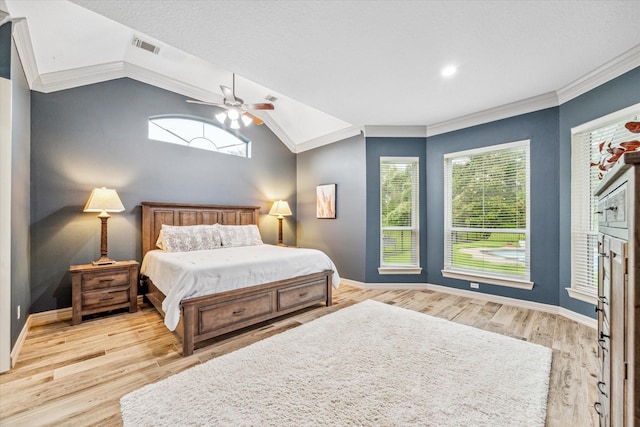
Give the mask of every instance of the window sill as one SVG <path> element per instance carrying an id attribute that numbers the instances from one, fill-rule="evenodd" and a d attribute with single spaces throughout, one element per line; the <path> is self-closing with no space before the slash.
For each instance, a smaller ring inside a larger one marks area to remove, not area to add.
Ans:
<path id="1" fill-rule="evenodd" d="M 571 298 L 579 300 L 593 305 L 597 305 L 597 296 L 591 293 L 586 292 L 581 290 L 570 288 L 565 288 Z"/>
<path id="2" fill-rule="evenodd" d="M 526 290 L 533 290 L 534 283 L 529 281 L 510 279 L 491 276 L 485 276 L 449 270 L 441 270 L 443 277 L 479 282 L 484 284 L 488 284 L 508 287 Z"/>
<path id="3" fill-rule="evenodd" d="M 414 275 L 421 274 L 423 268 L 417 267 L 379 267 L 377 272 L 381 275 L 390 275 L 394 274 L 407 275 Z"/>

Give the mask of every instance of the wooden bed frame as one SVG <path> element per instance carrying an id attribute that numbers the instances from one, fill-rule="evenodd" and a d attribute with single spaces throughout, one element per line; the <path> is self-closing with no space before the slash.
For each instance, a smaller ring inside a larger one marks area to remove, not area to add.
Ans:
<path id="1" fill-rule="evenodd" d="M 332 305 L 332 287 L 331 283 L 332 269 L 321 272 L 210 295 L 181 300 L 181 318 L 175 332 L 181 337 L 183 344 L 183 357 L 193 354 L 195 344 L 217 336 L 259 323 L 321 303 Z M 260 207 L 142 202 L 142 256 L 154 249 L 162 224 L 175 225 L 221 224 L 226 225 L 237 225 L 258 224 Z M 141 276 L 141 281 L 146 291 L 145 296 L 164 317 L 162 305 L 165 296 L 148 277 Z"/>

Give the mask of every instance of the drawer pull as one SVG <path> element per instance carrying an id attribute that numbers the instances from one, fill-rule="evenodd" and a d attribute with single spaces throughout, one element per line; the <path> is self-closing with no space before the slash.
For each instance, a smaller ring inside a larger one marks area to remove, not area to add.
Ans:
<path id="1" fill-rule="evenodd" d="M 104 279 L 100 279 L 99 282 L 102 283 L 112 282 L 115 279 L 111 278 L 106 278 Z"/>
<path id="2" fill-rule="evenodd" d="M 600 402 L 595 402 L 593 406 L 594 408 L 594 409 L 599 416 L 600 417 L 604 416 L 603 415 L 600 411 L 599 408 L 602 406 Z"/>
<path id="3" fill-rule="evenodd" d="M 240 309 L 235 311 L 234 310 L 232 314 L 238 316 L 236 315 L 240 315 L 243 314 L 246 310 L 247 309 L 244 308 Z"/>
<path id="4" fill-rule="evenodd" d="M 611 206 L 604 209 L 606 210 L 610 210 L 614 212 L 617 211 L 618 207 L 617 209 L 617 206 Z"/>
<path id="5" fill-rule="evenodd" d="M 602 381 L 600 381 L 597 383 L 597 387 L 599 391 L 604 397 L 608 397 L 607 393 L 601 389 L 601 386 L 603 386 L 606 384 Z"/>
<path id="6" fill-rule="evenodd" d="M 112 296 L 108 297 L 104 297 L 99 299 L 99 301 L 108 301 L 114 299 L 114 297 Z"/>
<path id="7" fill-rule="evenodd" d="M 610 335 L 605 334 L 602 330 L 600 333 L 600 338 L 602 339 L 606 338 L 610 338 Z"/>
<path id="8" fill-rule="evenodd" d="M 301 292 L 299 295 L 299 297 L 303 297 L 307 296 L 309 292 Z"/>
<path id="9" fill-rule="evenodd" d="M 605 347 L 605 340 L 603 339 L 598 339 L 598 343 L 602 350 L 604 351 L 608 351 L 607 347 Z"/>
<path id="10" fill-rule="evenodd" d="M 595 306 L 595 312 L 597 312 L 595 313 L 602 312 L 605 311 L 597 306 Z"/>

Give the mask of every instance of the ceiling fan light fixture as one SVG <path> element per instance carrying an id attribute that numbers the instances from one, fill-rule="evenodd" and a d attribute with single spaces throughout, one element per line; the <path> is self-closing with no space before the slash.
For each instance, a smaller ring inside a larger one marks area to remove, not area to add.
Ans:
<path id="1" fill-rule="evenodd" d="M 238 111 L 236 109 L 232 108 L 227 111 L 227 115 L 229 119 L 233 121 L 237 121 L 240 117 L 240 115 Z"/>
<path id="2" fill-rule="evenodd" d="M 250 125 L 252 123 L 252 119 L 246 115 L 243 114 L 241 117 L 241 119 L 245 127 Z"/>
<path id="3" fill-rule="evenodd" d="M 230 128 L 235 130 L 240 129 L 240 126 L 238 121 L 236 120 L 232 120 L 230 126 Z"/>
<path id="4" fill-rule="evenodd" d="M 216 113 L 215 118 L 222 124 L 224 124 L 227 117 L 226 113 L 225 112 L 221 112 L 217 114 Z"/>

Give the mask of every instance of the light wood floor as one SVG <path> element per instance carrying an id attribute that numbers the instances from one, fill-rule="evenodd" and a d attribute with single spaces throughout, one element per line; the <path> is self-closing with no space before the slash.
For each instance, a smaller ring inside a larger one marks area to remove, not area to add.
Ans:
<path id="1" fill-rule="evenodd" d="M 121 425 L 119 399 L 124 395 L 146 384 L 154 382 L 198 364 L 365 299 L 371 299 L 400 306 L 475 327 L 540 344 L 554 349 L 548 403 L 547 426 L 596 426 L 597 420 L 591 404 L 597 399 L 596 381 L 597 373 L 596 334 L 594 330 L 560 316 L 432 291 L 367 291 L 343 285 L 334 295 L 334 306 L 310 310 L 217 340 L 186 358 L 181 357 L 180 343 L 163 325 L 161 317 L 152 307 L 145 305 L 136 313 L 119 313 L 86 321 L 76 327 L 65 321 L 31 328 L 14 369 L 0 376 L 0 422 L 1 426 L 74 425 Z"/>

